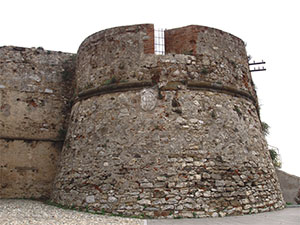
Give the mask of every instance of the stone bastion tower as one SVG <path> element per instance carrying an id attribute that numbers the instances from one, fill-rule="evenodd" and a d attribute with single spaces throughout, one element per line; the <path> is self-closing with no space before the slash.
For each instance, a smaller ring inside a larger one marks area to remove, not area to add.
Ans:
<path id="1" fill-rule="evenodd" d="M 249 69 L 248 60 L 243 41 L 228 33 L 215 29 L 194 25 L 165 31 L 165 55 L 154 55 L 154 29 L 152 24 L 143 24 L 109 29 L 98 32 L 88 37 L 80 46 L 77 54 L 76 77 L 76 97 L 73 103 L 68 130 L 60 158 L 60 162 L 51 199 L 60 204 L 119 214 L 156 217 L 198 217 L 234 215 L 268 211 L 281 208 L 284 204 L 277 177 L 268 152 L 267 144 L 262 131 L 256 94 Z"/>
<path id="2" fill-rule="evenodd" d="M 160 218 L 169 217 L 198 217 L 235 215 L 268 211 L 283 208 L 284 203 L 278 181 L 262 131 L 256 94 L 249 69 L 248 60 L 243 41 L 232 35 L 216 29 L 194 25 L 165 31 L 165 55 L 154 55 L 154 28 L 152 23 L 114 28 L 101 31 L 90 36 L 80 46 L 77 55 L 40 49 L 9 46 L 0 47 L 0 198 L 48 198 L 60 204 L 110 213 Z"/>

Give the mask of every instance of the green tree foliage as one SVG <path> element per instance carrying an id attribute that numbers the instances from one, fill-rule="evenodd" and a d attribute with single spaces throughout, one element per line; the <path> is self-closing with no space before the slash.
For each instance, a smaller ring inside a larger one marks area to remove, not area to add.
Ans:
<path id="1" fill-rule="evenodd" d="M 278 148 L 271 146 L 269 146 L 269 149 L 268 149 L 274 166 L 277 168 L 281 168 L 282 164 L 282 163 Z M 262 131 L 265 136 L 267 136 L 269 134 L 269 130 L 270 126 L 265 122 L 261 122 Z"/>
<path id="2" fill-rule="evenodd" d="M 270 126 L 265 122 L 261 122 L 262 130 L 263 133 L 266 137 L 269 133 L 269 130 Z"/>
<path id="3" fill-rule="evenodd" d="M 281 168 L 282 164 L 281 158 L 279 152 L 278 148 L 271 146 L 269 146 L 269 151 L 273 164 L 276 168 Z"/>

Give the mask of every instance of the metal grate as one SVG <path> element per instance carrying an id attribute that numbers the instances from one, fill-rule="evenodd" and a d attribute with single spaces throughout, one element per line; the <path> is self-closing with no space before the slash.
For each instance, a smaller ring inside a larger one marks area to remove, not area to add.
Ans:
<path id="1" fill-rule="evenodd" d="M 165 40 L 164 33 L 165 29 L 155 29 L 154 38 L 155 54 L 160 55 L 165 55 Z"/>
<path id="2" fill-rule="evenodd" d="M 257 62 L 253 61 L 254 62 L 249 62 L 250 72 L 265 71 L 266 71 L 266 68 L 263 66 L 262 68 L 258 67 L 251 68 L 251 66 L 255 66 L 265 64 L 267 63 L 262 60 L 261 62 Z"/>

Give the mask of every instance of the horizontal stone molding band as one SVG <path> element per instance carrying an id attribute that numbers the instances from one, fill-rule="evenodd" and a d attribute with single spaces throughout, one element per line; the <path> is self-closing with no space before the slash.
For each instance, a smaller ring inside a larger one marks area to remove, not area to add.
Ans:
<path id="1" fill-rule="evenodd" d="M 13 140 L 29 141 L 36 141 L 53 142 L 64 142 L 64 139 L 62 138 L 58 139 L 44 138 L 31 138 L 21 137 L 5 136 L 0 136 L 0 140 L 15 141 Z"/>
<path id="2" fill-rule="evenodd" d="M 200 81 L 189 80 L 187 81 L 170 81 L 164 86 L 160 88 L 161 91 L 180 90 L 177 84 L 187 85 L 187 88 L 191 90 L 205 90 L 221 92 L 227 94 L 233 95 L 245 98 L 253 102 L 253 103 L 257 108 L 258 106 L 256 99 L 249 93 L 245 91 L 232 87 L 210 82 Z M 79 101 L 87 99 L 91 97 L 110 93 L 130 91 L 137 90 L 148 87 L 152 87 L 156 85 L 153 81 L 139 81 L 137 82 L 120 83 L 101 86 L 81 91 L 75 99 L 74 102 L 75 103 Z"/>
<path id="3" fill-rule="evenodd" d="M 207 90 L 216 91 L 228 94 L 234 95 L 245 98 L 252 101 L 253 103 L 256 107 L 258 111 L 258 104 L 256 98 L 247 92 L 239 89 L 228 86 L 223 86 L 225 85 L 210 82 L 198 81 L 188 81 L 187 84 L 187 88 L 193 90 L 198 90 L 202 89 L 203 90 Z"/>
<path id="4" fill-rule="evenodd" d="M 139 82 L 135 82 L 121 83 L 106 85 L 101 86 L 89 89 L 79 92 L 78 96 L 79 97 L 75 98 L 74 103 L 82 100 L 87 99 L 94 96 L 111 93 L 118 92 L 123 92 L 131 90 L 137 90 L 148 87 L 151 87 L 155 85 L 152 81 L 141 81 Z"/>

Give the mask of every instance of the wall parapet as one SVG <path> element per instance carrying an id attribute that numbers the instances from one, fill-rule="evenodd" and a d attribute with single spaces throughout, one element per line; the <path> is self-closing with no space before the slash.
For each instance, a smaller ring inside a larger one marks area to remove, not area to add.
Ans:
<path id="1" fill-rule="evenodd" d="M 236 37 L 228 33 L 218 30 L 201 26 L 197 26 L 193 25 L 177 29 L 165 30 L 165 35 L 166 55 L 145 54 L 142 47 L 144 39 L 150 42 L 154 45 L 153 40 L 153 25 L 149 24 L 138 25 L 113 28 L 96 33 L 87 38 L 78 50 L 77 81 L 77 93 L 87 89 L 99 87 L 106 84 L 115 83 L 134 82 L 146 80 L 153 80 L 161 86 L 168 80 L 191 80 L 215 83 L 248 92 L 257 100 L 256 92 L 249 69 L 247 57 L 243 41 Z M 191 52 L 183 51 L 186 46 L 191 46 L 196 50 Z M 151 34 L 147 34 L 148 30 L 151 30 Z"/>

